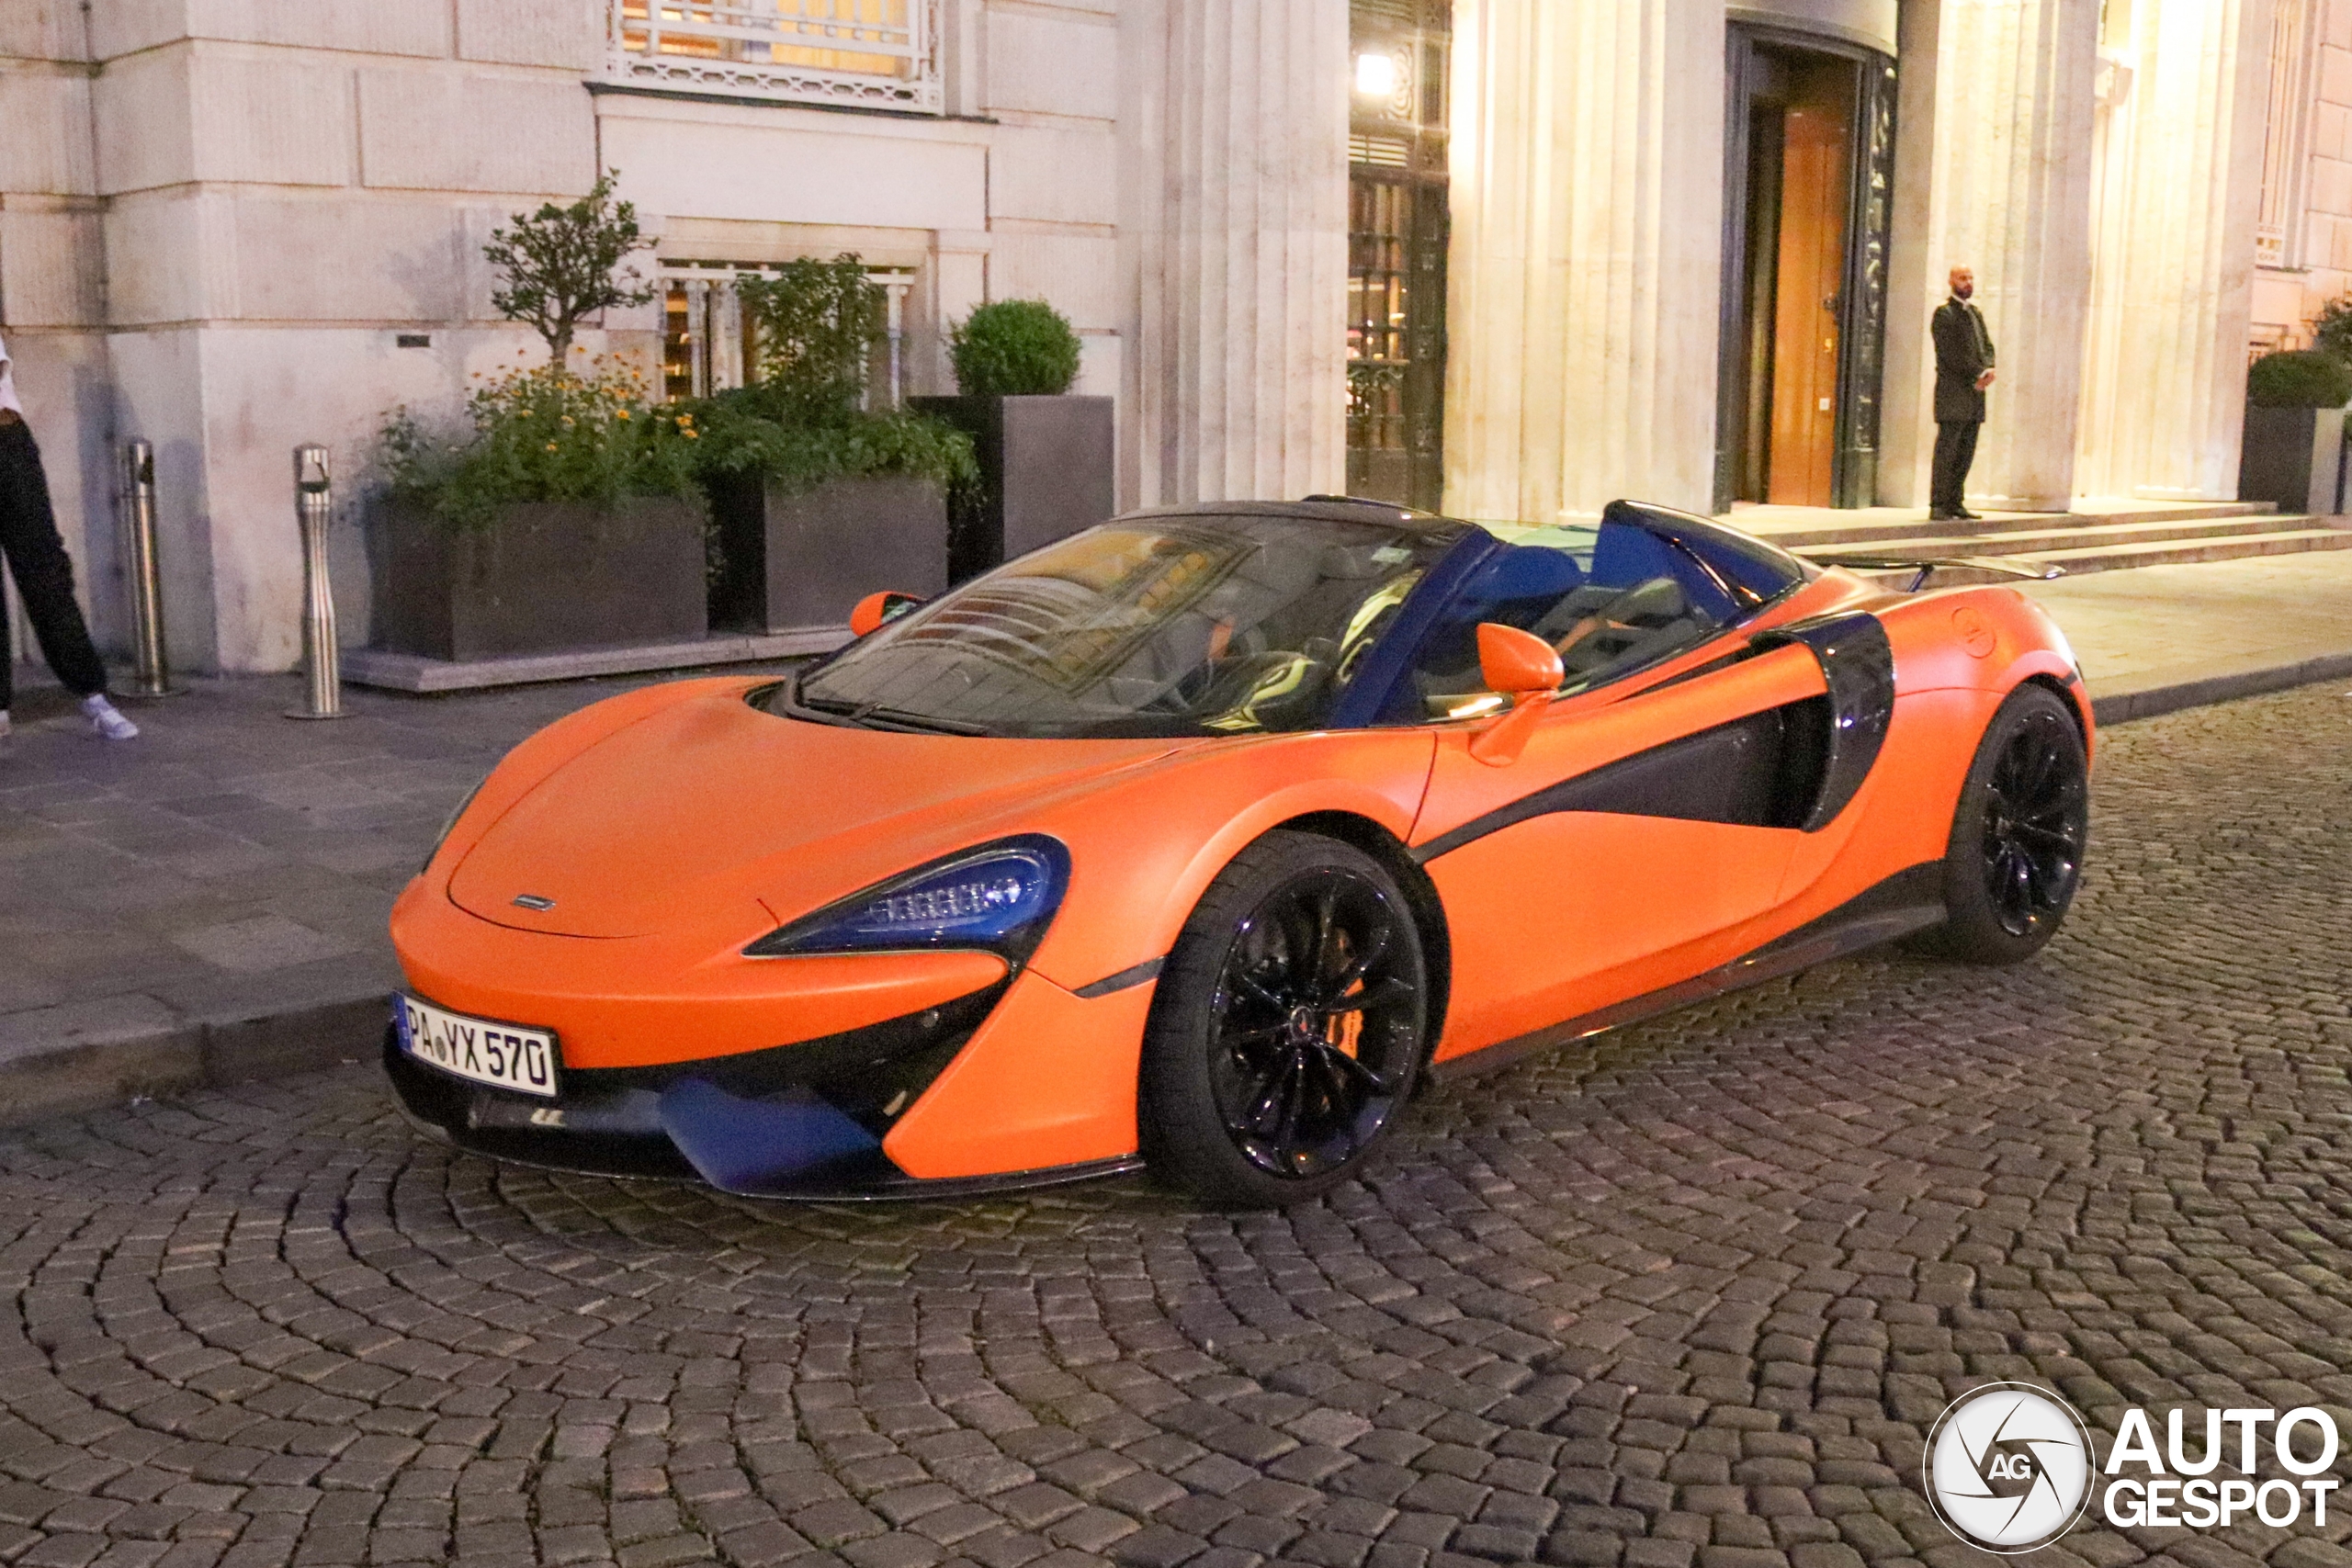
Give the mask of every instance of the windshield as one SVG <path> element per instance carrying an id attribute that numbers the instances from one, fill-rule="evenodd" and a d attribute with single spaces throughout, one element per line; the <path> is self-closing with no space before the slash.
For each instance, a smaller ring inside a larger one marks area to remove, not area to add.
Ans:
<path id="1" fill-rule="evenodd" d="M 771 711 L 832 716 L 875 726 L 1026 738 L 1228 735 L 1319 728 L 1407 594 L 1468 529 L 1374 513 L 1364 521 L 1309 515 L 1178 513 L 1138 515 L 1091 529 L 998 569 L 876 631 L 763 700 Z"/>

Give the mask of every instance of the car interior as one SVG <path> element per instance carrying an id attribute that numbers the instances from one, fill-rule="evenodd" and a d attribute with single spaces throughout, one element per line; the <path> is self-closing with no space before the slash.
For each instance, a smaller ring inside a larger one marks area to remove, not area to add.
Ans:
<path id="1" fill-rule="evenodd" d="M 1486 689 L 1479 667 L 1476 627 L 1486 621 L 1510 626 L 1544 638 L 1561 655 L 1565 692 L 1589 688 L 1633 672 L 1701 642 L 1737 618 L 1742 608 L 1712 569 L 1675 543 L 1637 525 L 1606 519 L 1597 526 L 1531 530 L 1499 549 L 1461 590 L 1417 653 L 1406 702 L 1391 721 L 1471 716 L 1498 710 L 1505 700 Z"/>
<path id="2" fill-rule="evenodd" d="M 1204 525 L 1095 529 L 1026 564 L 967 589 L 895 639 L 907 666 L 868 687 L 888 704 L 946 705 L 959 720 L 985 725 L 1037 723 L 1087 726 L 1133 719 L 1226 733 L 1312 728 L 1358 656 L 1376 640 L 1424 570 L 1418 558 L 1442 552 L 1443 543 L 1407 547 L 1387 528 L 1335 528 L 1327 519 L 1295 525 L 1271 518 L 1246 531 Z"/>

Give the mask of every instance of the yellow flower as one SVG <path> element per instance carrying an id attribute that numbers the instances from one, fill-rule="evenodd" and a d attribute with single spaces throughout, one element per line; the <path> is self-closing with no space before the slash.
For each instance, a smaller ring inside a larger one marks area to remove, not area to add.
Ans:
<path id="1" fill-rule="evenodd" d="M 546 450 L 552 453 L 559 451 L 559 445 L 554 442 L 548 442 L 546 446 Z"/>
<path id="2" fill-rule="evenodd" d="M 618 408 L 616 412 L 616 417 L 623 422 L 630 418 L 629 411 L 625 408 Z"/>
<path id="3" fill-rule="evenodd" d="M 699 433 L 690 428 L 683 432 L 685 438 L 691 440 L 699 439 Z"/>

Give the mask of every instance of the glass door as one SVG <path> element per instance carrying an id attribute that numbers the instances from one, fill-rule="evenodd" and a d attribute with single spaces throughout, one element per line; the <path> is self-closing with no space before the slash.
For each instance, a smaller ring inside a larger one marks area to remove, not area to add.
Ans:
<path id="1" fill-rule="evenodd" d="M 1741 502 L 1858 508 L 1875 502 L 1893 159 L 1894 64 L 1871 50 L 1736 24 L 1730 30 L 1726 201 L 1715 504 L 1720 513 Z"/>
<path id="2" fill-rule="evenodd" d="M 1447 173 L 1444 91 L 1451 31 L 1451 0 L 1352 0 L 1347 470 L 1349 493 L 1437 511 L 1442 499 L 1447 217 Z"/>

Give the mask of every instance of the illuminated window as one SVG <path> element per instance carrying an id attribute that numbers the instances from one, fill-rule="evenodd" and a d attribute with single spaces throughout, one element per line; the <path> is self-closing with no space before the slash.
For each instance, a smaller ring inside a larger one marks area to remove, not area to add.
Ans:
<path id="1" fill-rule="evenodd" d="M 2102 48 L 2119 50 L 2128 47 L 2132 36 L 2132 0 L 2100 0 L 2100 40 Z"/>
<path id="2" fill-rule="evenodd" d="M 944 108 L 936 56 L 939 0 L 610 0 L 606 77 L 624 84 L 765 99 L 852 104 L 937 113 Z"/>

